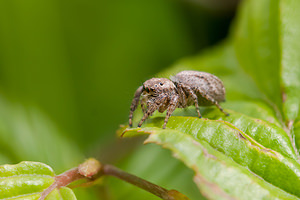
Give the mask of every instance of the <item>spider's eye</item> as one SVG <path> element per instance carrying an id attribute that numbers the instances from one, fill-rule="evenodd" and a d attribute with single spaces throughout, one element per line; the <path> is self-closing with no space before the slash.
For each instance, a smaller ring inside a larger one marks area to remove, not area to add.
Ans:
<path id="1" fill-rule="evenodd" d="M 163 86 L 163 83 L 160 82 L 159 85 L 162 86 Z"/>
<path id="2" fill-rule="evenodd" d="M 157 87 L 156 83 L 155 86 L 156 87 Z"/>

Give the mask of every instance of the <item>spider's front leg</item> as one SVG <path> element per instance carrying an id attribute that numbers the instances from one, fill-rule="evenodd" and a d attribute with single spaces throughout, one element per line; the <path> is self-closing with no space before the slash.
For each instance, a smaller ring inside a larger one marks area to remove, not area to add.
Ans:
<path id="1" fill-rule="evenodd" d="M 141 127 L 144 121 L 150 116 L 164 103 L 167 98 L 167 96 L 166 95 L 162 95 L 158 97 L 157 96 L 155 100 L 151 99 L 153 100 L 148 100 L 147 110 L 144 114 L 144 115 L 138 125 L 138 127 Z"/>
<path id="2" fill-rule="evenodd" d="M 145 114 L 147 109 L 148 108 L 144 105 L 148 102 L 146 102 L 146 98 L 142 98 L 141 101 L 141 106 L 143 114 Z"/>
<path id="3" fill-rule="evenodd" d="M 132 102 L 130 109 L 129 122 L 129 127 L 132 127 L 132 123 L 133 113 L 136 109 L 139 103 L 140 97 L 143 91 L 143 86 L 140 86 L 136 91 L 133 99 Z"/>
<path id="4" fill-rule="evenodd" d="M 163 126 L 162 128 L 165 129 L 166 127 L 167 121 L 168 123 L 169 118 L 176 108 L 178 107 L 179 99 L 178 95 L 175 95 L 171 96 L 171 101 L 170 99 L 169 108 L 168 106 L 167 111 Z"/>

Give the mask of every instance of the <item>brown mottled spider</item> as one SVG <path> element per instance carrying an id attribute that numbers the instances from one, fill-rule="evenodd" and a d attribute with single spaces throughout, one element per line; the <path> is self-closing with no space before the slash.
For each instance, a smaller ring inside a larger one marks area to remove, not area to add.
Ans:
<path id="1" fill-rule="evenodd" d="M 138 125 L 139 128 L 147 118 L 153 114 L 153 112 L 157 110 L 162 113 L 167 110 L 166 116 L 164 121 L 163 128 L 165 128 L 169 118 L 176 108 L 184 108 L 193 105 L 195 105 L 199 118 L 202 118 L 199 110 L 199 106 L 205 106 L 216 105 L 221 112 L 228 116 L 229 114 L 227 113 L 220 107 L 219 102 L 225 101 L 225 89 L 221 80 L 217 77 L 209 73 L 197 71 L 182 71 L 175 75 L 171 80 L 164 78 L 153 78 L 146 81 L 136 91 L 130 109 L 129 122 L 129 126 L 132 127 L 132 123 L 133 113 L 136 109 L 141 99 L 141 105 L 144 115 Z"/>

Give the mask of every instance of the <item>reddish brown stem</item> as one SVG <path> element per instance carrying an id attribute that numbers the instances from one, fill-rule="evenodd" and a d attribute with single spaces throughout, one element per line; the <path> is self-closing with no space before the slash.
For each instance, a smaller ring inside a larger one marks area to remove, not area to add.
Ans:
<path id="1" fill-rule="evenodd" d="M 78 172 L 78 167 L 74 168 L 65 172 L 60 175 L 56 176 L 55 179 L 54 183 L 47 188 L 47 189 L 43 191 L 39 200 L 44 200 L 54 189 L 58 188 L 59 189 L 61 187 L 66 186 L 75 181 L 80 179 L 84 179 L 87 177 L 85 177 Z"/>
<path id="2" fill-rule="evenodd" d="M 107 165 L 104 165 L 102 170 L 104 175 L 110 175 L 118 178 L 134 185 L 151 193 L 161 198 L 162 199 L 170 199 L 168 194 L 168 190 L 161 187 L 150 182 L 140 178 L 136 176 L 123 171 L 111 165 Z"/>
<path id="3" fill-rule="evenodd" d="M 97 160 L 93 159 L 89 159 L 78 167 L 72 169 L 65 172 L 60 175 L 56 176 L 54 183 L 45 190 L 43 191 L 39 200 L 44 200 L 47 196 L 49 194 L 55 189 L 59 189 L 60 187 L 67 186 L 71 183 L 77 180 L 82 179 L 86 179 L 92 181 L 104 175 L 108 175 L 113 176 L 132 184 L 153 194 L 165 200 L 188 199 L 187 197 L 180 193 L 174 190 L 168 190 L 136 176 L 123 171 L 111 165 L 105 164 L 101 165 Z"/>

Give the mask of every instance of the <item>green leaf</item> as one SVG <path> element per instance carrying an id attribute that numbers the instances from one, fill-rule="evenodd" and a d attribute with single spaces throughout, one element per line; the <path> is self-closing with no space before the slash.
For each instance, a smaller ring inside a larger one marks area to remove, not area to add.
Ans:
<path id="1" fill-rule="evenodd" d="M 58 191 L 58 189 L 53 190 L 47 197 L 45 200 L 76 200 L 76 196 L 75 195 L 71 189 L 66 187 L 61 187 Z"/>
<path id="2" fill-rule="evenodd" d="M 297 121 L 294 125 L 293 129 L 293 133 L 296 147 L 297 147 L 298 151 L 300 150 L 300 121 Z"/>
<path id="3" fill-rule="evenodd" d="M 55 179 L 55 175 L 53 170 L 48 166 L 42 163 L 25 161 L 15 165 L 4 165 L 0 166 L 0 199 L 16 199 L 37 200 L 40 196 L 41 193 L 53 183 Z M 63 199 L 68 200 L 75 200 L 76 198 L 71 189 L 63 187 L 58 190 L 57 189 L 50 193 L 47 199 L 50 200 L 59 200 Z"/>
<path id="4" fill-rule="evenodd" d="M 300 36 L 300 26 L 298 22 L 300 15 L 298 11 L 300 4 L 297 0 L 249 0 L 244 2 L 240 10 L 235 28 L 232 35 L 234 43 L 236 55 L 241 66 L 244 70 L 252 76 L 258 86 L 267 96 L 270 101 L 277 105 L 277 108 L 284 114 L 284 118 L 288 121 L 293 121 L 299 116 L 300 106 L 300 57 L 298 53 L 300 49 L 300 43 L 297 41 Z"/>
<path id="5" fill-rule="evenodd" d="M 193 136 L 195 139 L 208 142 L 212 147 L 223 153 L 241 165 L 248 168 L 255 173 L 274 185 L 279 187 L 293 194 L 300 195 L 298 188 L 300 187 L 300 165 L 296 160 L 287 158 L 276 152 L 266 148 L 254 140 L 248 135 L 226 121 L 216 121 L 205 119 L 200 119 L 196 117 L 171 117 L 167 125 L 167 128 L 185 133 Z M 146 126 L 149 127 L 161 127 L 164 118 L 154 118 L 153 120 L 149 120 Z M 268 129 L 262 129 L 262 133 Z M 272 138 L 272 132 L 270 132 L 270 138 Z M 231 118 L 235 119 L 236 115 Z M 281 135 L 279 133 L 276 138 Z M 289 180 L 285 178 L 289 176 Z M 276 142 L 275 146 L 279 144 Z M 260 132 L 256 133 L 260 135 Z M 272 173 L 268 172 L 272 171 Z"/>
<path id="6" fill-rule="evenodd" d="M 164 130 L 157 128 L 144 128 L 142 129 L 129 129 L 126 134 L 137 134 L 146 133 L 151 135 L 147 138 L 146 143 L 156 143 L 171 150 L 177 158 L 183 161 L 186 165 L 194 170 L 196 175 L 195 180 L 201 190 L 206 189 L 210 189 L 203 192 L 210 198 L 217 199 L 227 199 L 231 198 L 238 199 L 298 199 L 298 198 L 268 183 L 252 173 L 247 169 L 238 164 L 224 154 L 219 152 L 210 146 L 207 142 L 198 139 L 196 135 L 191 135 L 177 130 L 169 129 Z M 212 193 L 208 193 L 208 191 L 212 191 Z"/>
<path id="7" fill-rule="evenodd" d="M 230 110 L 225 110 L 230 113 L 230 116 L 226 116 L 222 114 L 218 109 L 209 107 L 211 108 L 202 108 L 201 112 L 204 118 L 224 121 L 224 123 L 229 125 L 228 122 L 245 133 L 247 138 L 250 140 L 254 140 L 261 145 L 265 147 L 276 151 L 280 153 L 285 156 L 298 160 L 297 154 L 288 136 L 284 130 L 279 126 L 261 119 L 250 117 L 244 114 Z M 198 117 L 194 107 L 191 107 L 183 110 L 179 110 L 179 109 L 174 112 L 173 116 L 191 116 Z M 265 118 L 270 120 L 268 116 L 273 117 L 264 113 L 264 107 L 255 107 L 258 109 L 256 112 L 253 110 L 251 111 L 252 115 L 258 115 L 262 118 Z M 192 128 L 185 125 L 187 125 L 185 121 L 182 121 L 181 124 L 184 124 L 184 128 Z M 156 114 L 156 116 L 164 117 L 164 114 Z M 235 102 L 228 102 L 228 105 L 234 105 Z M 168 123 L 168 127 L 173 127 L 172 123 Z M 159 127 L 161 124 L 153 124 Z"/>
<path id="8" fill-rule="evenodd" d="M 283 109 L 285 116 L 287 120 L 294 120 L 298 117 L 299 119 L 300 105 L 300 57 L 298 52 L 300 51 L 300 45 L 299 41 L 300 33 L 300 26 L 299 22 L 300 14 L 298 11 L 300 8 L 300 2 L 296 0 L 283 0 L 279 2 L 280 12 L 280 37 L 279 39 L 281 43 L 281 84 L 283 92 Z"/>
<path id="9" fill-rule="evenodd" d="M 279 37 L 278 29 L 279 23 L 279 13 L 278 6 L 279 0 L 245 0 L 240 8 L 236 25 L 232 38 L 233 38 L 236 55 L 241 67 L 252 77 L 260 89 L 268 98 L 271 101 L 279 108 L 281 108 L 280 81 L 279 70 L 280 72 L 280 54 L 278 37 Z"/>
<path id="10" fill-rule="evenodd" d="M 277 119 L 276 113 L 269 105 L 262 101 L 257 101 L 253 100 L 251 101 L 232 101 L 229 103 L 224 104 L 224 108 L 227 108 L 244 114 L 250 117 L 263 120 L 267 122 L 269 122 L 278 126 L 279 127 L 281 127 L 281 123 L 278 118 Z"/>
<path id="11" fill-rule="evenodd" d="M 0 188 L 0 199 L 7 198 L 11 198 L 16 197 L 22 195 L 30 195 L 34 193 L 42 192 L 46 188 L 52 184 L 54 180 L 54 173 L 51 168 L 45 165 L 40 163 L 30 162 L 21 162 L 20 164 L 14 165 L 4 165 L 0 167 L 0 178 L 1 176 L 0 183 L 1 187 Z"/>
<path id="12" fill-rule="evenodd" d="M 229 118 L 224 115 L 220 115 L 220 111 L 217 109 L 206 109 L 203 115 L 209 119 L 220 120 L 224 120 L 230 123 L 242 131 L 264 147 L 274 150 L 280 153 L 285 156 L 292 158 L 296 160 L 298 159 L 298 155 L 294 148 L 292 143 L 291 143 L 290 139 L 286 133 L 283 128 L 273 124 L 266 121 L 255 118 L 250 117 L 241 113 L 236 112 L 227 110 L 230 114 Z M 228 102 L 234 105 L 234 102 Z"/>

